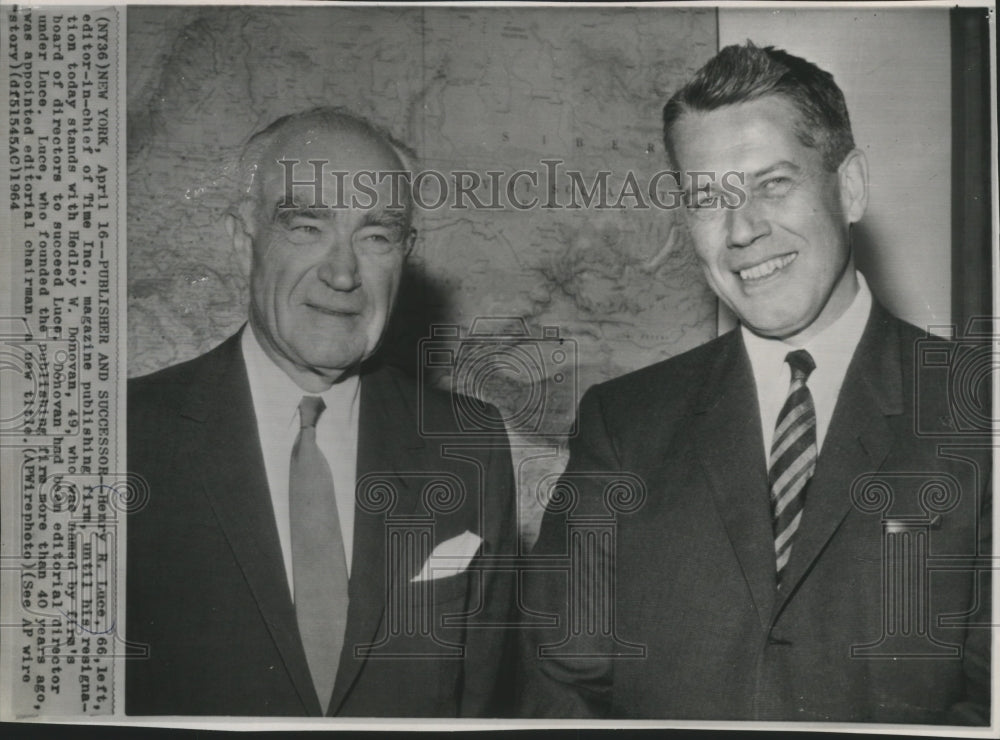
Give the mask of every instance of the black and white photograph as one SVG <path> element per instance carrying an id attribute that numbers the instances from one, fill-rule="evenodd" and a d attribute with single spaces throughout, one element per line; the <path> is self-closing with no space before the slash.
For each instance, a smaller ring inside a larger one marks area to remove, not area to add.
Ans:
<path id="1" fill-rule="evenodd" d="M 0 713 L 5 721 L 174 724 L 207 728 L 450 729 L 677 728 L 933 732 L 962 738 L 995 733 L 993 475 L 997 410 L 997 152 L 995 3 L 629 3 L 292 3 L 3 7 L 2 44 L 9 139 L 0 253 L 0 454 L 4 463 Z"/>

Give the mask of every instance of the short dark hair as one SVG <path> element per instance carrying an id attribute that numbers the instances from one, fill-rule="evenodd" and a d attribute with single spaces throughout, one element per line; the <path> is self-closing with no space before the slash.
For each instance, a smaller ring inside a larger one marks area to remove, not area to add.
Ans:
<path id="1" fill-rule="evenodd" d="M 731 45 L 724 48 L 703 66 L 688 83 L 674 93 L 663 109 L 664 145 L 676 165 L 675 151 L 670 140 L 671 129 L 686 111 L 710 111 L 729 105 L 755 100 L 767 95 L 784 96 L 800 112 L 800 119 L 796 124 L 796 135 L 804 146 L 819 149 L 825 168 L 834 172 L 855 145 L 844 95 L 832 75 L 806 60 L 770 46 L 761 48 L 748 41 L 745 45 Z"/>

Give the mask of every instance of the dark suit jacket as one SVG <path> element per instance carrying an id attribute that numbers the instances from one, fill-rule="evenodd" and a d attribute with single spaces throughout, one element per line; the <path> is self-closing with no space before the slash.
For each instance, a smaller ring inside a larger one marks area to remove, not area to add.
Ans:
<path id="1" fill-rule="evenodd" d="M 148 646 L 148 657 L 130 660 L 126 666 L 127 714 L 430 716 L 493 715 L 505 710 L 507 637 L 512 599 L 512 575 L 475 569 L 419 586 L 407 585 L 434 546 L 469 529 L 485 540 L 480 554 L 513 554 L 515 549 L 515 498 L 508 444 L 504 434 L 477 449 L 442 450 L 442 442 L 468 443 L 462 439 L 421 438 L 417 411 L 430 417 L 430 429 L 448 429 L 452 413 L 449 395 L 428 390 L 419 405 L 416 383 L 386 366 L 362 373 L 357 474 L 364 505 L 356 508 L 349 610 L 344 646 L 331 704 L 320 708 L 298 633 L 273 514 L 247 378 L 237 335 L 204 356 L 129 383 L 128 469 L 149 484 L 149 504 L 130 514 L 128 524 L 127 639 Z M 410 535 L 422 548 L 413 556 L 396 558 L 396 549 Z M 373 654 L 363 654 L 363 645 L 379 643 Z M 427 485 L 444 480 L 445 488 Z M 451 498 L 448 489 L 465 495 Z"/>
<path id="2" fill-rule="evenodd" d="M 590 657 L 539 658 L 540 647 L 562 642 L 580 620 L 568 611 L 566 575 L 555 570 L 532 577 L 527 588 L 526 609 L 560 616 L 558 628 L 525 627 L 522 712 L 532 715 L 941 723 L 988 723 L 989 685 L 989 570 L 975 574 L 976 555 L 990 553 L 989 437 L 957 438 L 946 373 L 917 356 L 919 331 L 876 306 L 848 370 L 806 499 L 803 522 L 795 537 L 785 586 L 777 592 L 766 468 L 754 380 L 740 333 L 736 330 L 688 353 L 590 389 L 580 404 L 580 427 L 563 480 L 579 490 L 577 508 L 546 513 L 534 556 L 567 555 L 567 526 L 584 515 L 605 513 L 602 486 L 618 472 L 630 472 L 646 486 L 646 501 L 636 512 L 618 515 L 616 547 L 599 551 L 615 565 L 615 641 L 597 629 L 571 643 L 577 656 L 596 646 Z M 644 646 L 644 657 L 607 659 L 608 650 L 627 653 L 626 643 Z M 894 631 L 897 635 L 873 650 L 851 652 Z M 931 571 L 917 565 L 921 548 L 936 558 Z"/>

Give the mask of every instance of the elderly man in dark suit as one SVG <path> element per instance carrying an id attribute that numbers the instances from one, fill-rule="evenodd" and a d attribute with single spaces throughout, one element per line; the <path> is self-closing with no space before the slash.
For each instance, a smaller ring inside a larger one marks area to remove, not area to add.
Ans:
<path id="1" fill-rule="evenodd" d="M 850 229 L 867 209 L 867 158 L 855 147 L 844 97 L 830 75 L 799 57 L 750 45 L 726 47 L 664 106 L 665 145 L 685 178 L 687 225 L 708 283 L 739 319 L 740 327 L 683 355 L 592 388 L 584 395 L 559 502 L 546 513 L 534 555 L 581 562 L 568 579 L 557 567 L 532 577 L 527 590 L 522 709 L 530 715 L 973 724 L 989 723 L 990 573 L 981 556 L 990 554 L 990 438 L 959 436 L 946 373 L 921 358 L 927 335 L 885 311 L 855 268 Z M 635 499 L 616 520 L 615 536 L 581 543 L 570 536 L 590 517 L 608 517 L 616 478 L 636 487 Z M 556 627 L 546 627 L 539 613 L 559 616 Z M 940 340 L 935 351 L 947 357 L 948 345 Z"/>
<path id="2" fill-rule="evenodd" d="M 463 440 L 453 417 L 453 397 L 418 387 L 408 376 L 373 359 L 392 309 L 406 256 L 413 245 L 412 206 L 404 177 L 408 153 L 389 136 L 361 118 L 331 109 L 318 109 L 282 118 L 251 139 L 241 162 L 246 190 L 226 220 L 234 245 L 250 270 L 250 321 L 234 336 L 202 357 L 130 382 L 128 401 L 129 471 L 148 482 L 149 502 L 128 520 L 127 632 L 129 641 L 148 650 L 125 668 L 128 714 L 223 715 L 483 716 L 505 711 L 507 632 L 513 595 L 511 576 L 474 567 L 477 556 L 514 553 L 516 533 L 512 472 L 507 438 Z M 423 438 L 419 429 L 455 430 L 453 437 Z"/>

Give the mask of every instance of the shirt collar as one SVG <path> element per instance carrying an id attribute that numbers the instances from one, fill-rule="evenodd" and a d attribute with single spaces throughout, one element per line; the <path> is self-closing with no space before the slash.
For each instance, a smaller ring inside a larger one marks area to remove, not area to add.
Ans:
<path id="1" fill-rule="evenodd" d="M 330 419 L 349 419 L 355 413 L 360 383 L 357 373 L 351 373 L 321 393 L 309 393 L 300 388 L 266 353 L 260 344 L 251 326 L 247 324 L 242 331 L 241 344 L 258 421 L 280 428 L 297 425 L 298 405 L 304 395 L 318 395 L 323 397 L 326 407 L 320 422 Z"/>
<path id="2" fill-rule="evenodd" d="M 803 345 L 796 346 L 779 339 L 761 337 L 741 325 L 742 336 L 756 377 L 763 377 L 767 375 L 765 368 L 779 367 L 784 363 L 787 353 L 796 349 L 806 349 L 814 359 L 817 367 L 832 372 L 833 376 L 842 376 L 846 369 L 863 334 L 872 305 L 872 296 L 864 276 L 857 272 L 858 291 L 848 308 L 834 322 Z"/>

